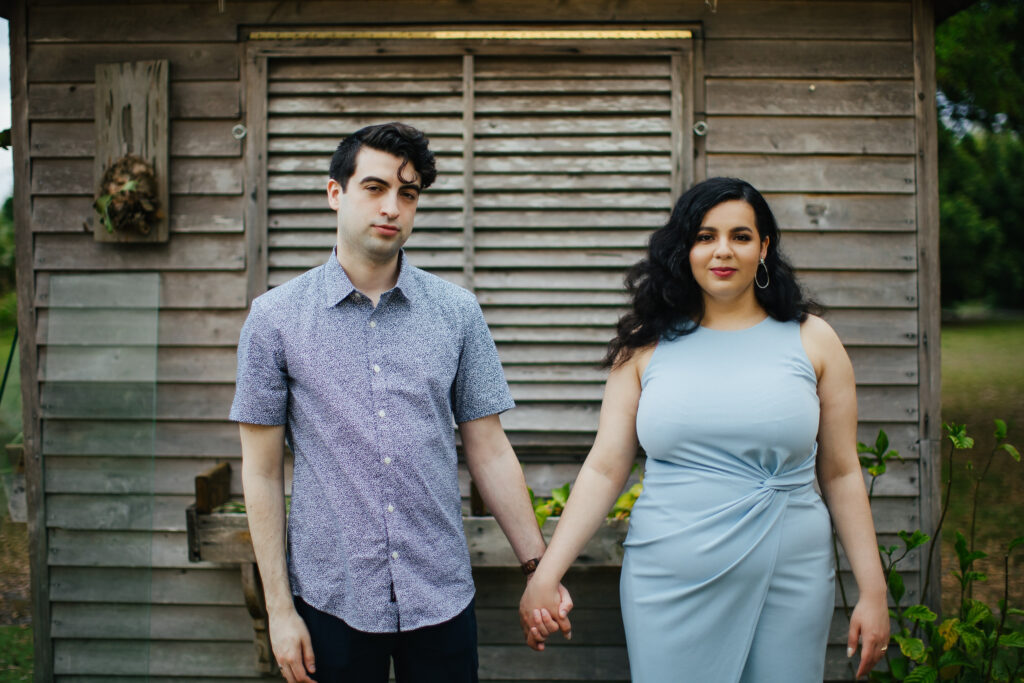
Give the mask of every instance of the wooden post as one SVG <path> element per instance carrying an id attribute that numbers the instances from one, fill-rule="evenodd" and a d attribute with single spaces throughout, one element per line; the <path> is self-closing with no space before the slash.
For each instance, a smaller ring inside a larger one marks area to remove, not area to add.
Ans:
<path id="1" fill-rule="evenodd" d="M 940 328 L 941 322 L 939 256 L 939 209 L 937 155 L 937 131 L 934 6 L 927 0 L 913 0 L 913 13 L 916 143 L 915 171 L 918 262 L 918 321 L 921 338 L 918 349 L 919 377 L 919 412 L 921 484 L 920 498 L 922 529 L 933 536 L 939 518 L 941 470 L 940 447 L 941 439 Z M 923 602 L 938 610 L 941 600 L 941 552 L 936 551 L 932 566 L 934 572 L 928 595 L 920 596 Z M 921 586 L 928 580 L 922 571 L 928 562 L 922 562 Z"/>
<path id="2" fill-rule="evenodd" d="M 27 514 L 34 649 L 34 681 L 41 683 L 53 680 L 53 642 L 51 638 L 51 615 L 49 593 L 48 541 L 46 523 L 44 465 L 41 444 L 41 420 L 39 407 L 38 352 L 36 341 L 36 326 L 34 254 L 31 208 L 31 169 L 29 123 L 27 53 L 28 16 L 27 0 L 13 2 L 11 18 L 11 74 L 14 199 L 14 222 L 16 237 L 17 316 L 22 384 L 22 404 Z"/>
<path id="3" fill-rule="evenodd" d="M 157 185 L 159 212 L 148 234 L 108 231 L 103 221 L 93 215 L 94 239 L 103 242 L 166 242 L 169 237 L 169 174 L 168 151 L 169 132 L 168 60 L 96 65 L 95 111 L 96 150 L 94 160 L 94 192 L 99 193 L 100 184 L 108 167 L 124 155 L 143 157 L 153 168 Z"/>

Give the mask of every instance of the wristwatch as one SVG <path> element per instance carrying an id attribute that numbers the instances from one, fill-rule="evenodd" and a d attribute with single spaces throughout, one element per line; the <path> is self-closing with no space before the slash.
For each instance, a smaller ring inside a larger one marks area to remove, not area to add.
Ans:
<path id="1" fill-rule="evenodd" d="M 521 564 L 521 570 L 524 575 L 529 575 L 535 572 L 538 566 L 539 562 L 541 558 L 537 557 L 526 561 Z"/>

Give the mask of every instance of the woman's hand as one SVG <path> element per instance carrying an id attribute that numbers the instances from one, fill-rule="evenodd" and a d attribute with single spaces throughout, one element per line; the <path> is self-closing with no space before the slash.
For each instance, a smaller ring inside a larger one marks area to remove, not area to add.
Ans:
<path id="1" fill-rule="evenodd" d="M 535 574 L 527 578 L 527 587 L 521 599 L 519 611 L 521 627 L 528 646 L 542 652 L 547 637 L 560 630 L 565 634 L 566 639 L 571 639 L 571 624 L 568 615 L 574 605 L 566 588 L 560 584 L 553 585 L 537 578 Z"/>
<path id="2" fill-rule="evenodd" d="M 884 594 L 879 598 L 862 598 L 858 600 L 851 617 L 848 641 L 847 656 L 851 658 L 860 641 L 861 655 L 860 664 L 856 675 L 858 679 L 867 675 L 884 655 L 888 646 L 890 634 L 890 624 L 888 608 Z"/>

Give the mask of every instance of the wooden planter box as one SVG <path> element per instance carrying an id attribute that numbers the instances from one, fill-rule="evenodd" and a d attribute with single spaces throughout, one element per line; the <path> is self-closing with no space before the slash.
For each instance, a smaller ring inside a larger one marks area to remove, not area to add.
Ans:
<path id="1" fill-rule="evenodd" d="M 186 509 L 189 557 L 192 562 L 209 562 L 239 565 L 246 604 L 253 619 L 255 648 L 259 670 L 269 673 L 277 673 L 276 663 L 272 655 L 267 628 L 267 617 L 263 591 L 254 555 L 246 514 L 235 512 L 215 512 L 229 497 L 230 467 L 226 462 L 196 477 L 196 502 Z M 472 567 L 518 567 L 519 563 L 497 521 L 491 516 L 464 516 L 463 521 Z M 575 562 L 575 566 L 594 567 L 621 567 L 623 552 L 622 544 L 628 528 L 628 520 L 607 520 L 590 541 Z M 560 518 L 551 517 L 545 521 L 541 531 L 548 542 Z"/>

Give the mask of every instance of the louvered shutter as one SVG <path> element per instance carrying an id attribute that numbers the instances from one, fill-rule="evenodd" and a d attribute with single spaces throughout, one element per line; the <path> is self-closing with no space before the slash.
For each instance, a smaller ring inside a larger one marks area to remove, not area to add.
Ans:
<path id="1" fill-rule="evenodd" d="M 339 139 L 365 125 L 398 119 L 425 130 L 438 157 L 439 181 L 422 195 L 414 232 L 405 249 L 414 264 L 475 291 L 496 341 L 518 408 L 502 417 L 508 433 L 521 452 L 533 450 L 578 452 L 592 444 L 605 372 L 597 367 L 624 303 L 624 270 L 641 257 L 650 231 L 664 223 L 683 180 L 681 100 L 685 83 L 678 58 L 670 55 L 482 55 L 473 56 L 269 59 L 267 88 L 268 210 L 268 284 L 272 287 L 322 262 L 335 239 L 335 219 L 325 203 L 326 165 Z"/>

